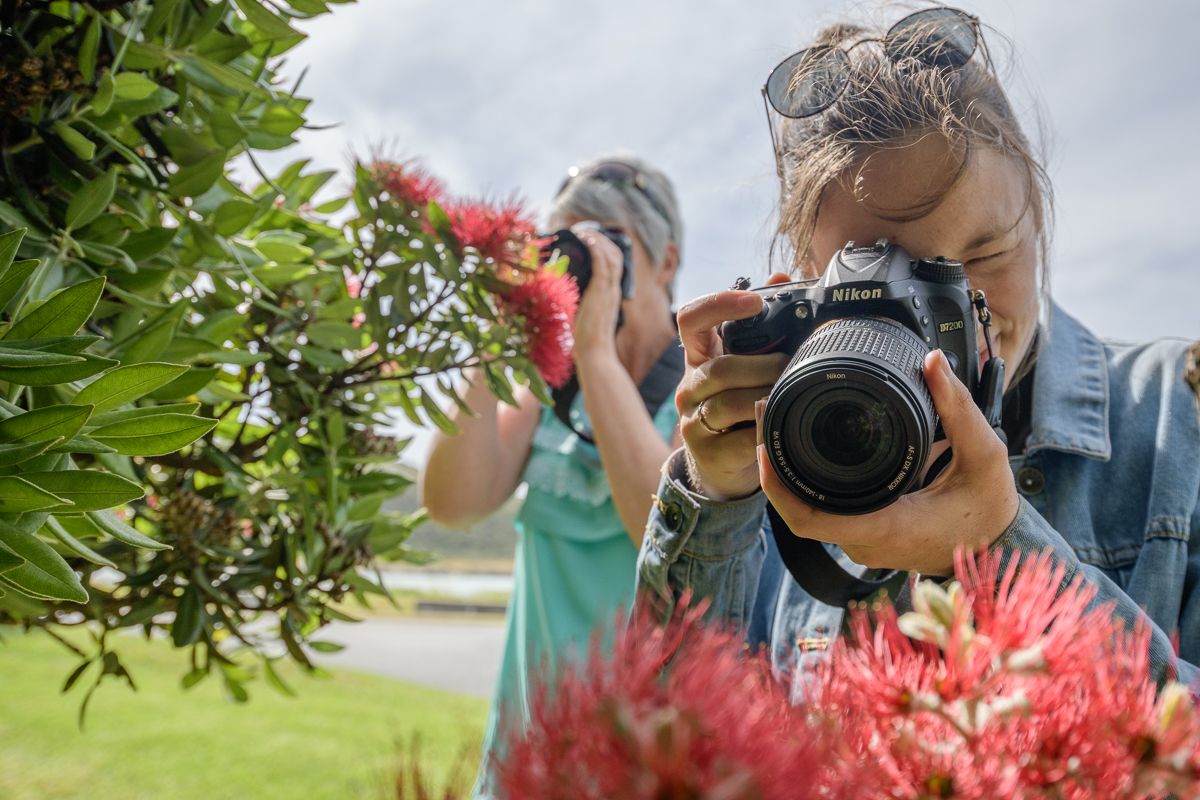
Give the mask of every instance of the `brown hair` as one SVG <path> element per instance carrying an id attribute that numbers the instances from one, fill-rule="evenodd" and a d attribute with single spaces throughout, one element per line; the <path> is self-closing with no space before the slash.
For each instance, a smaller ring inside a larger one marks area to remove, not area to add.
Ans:
<path id="1" fill-rule="evenodd" d="M 945 184 L 907 209 L 888 209 L 887 219 L 915 220 L 931 212 L 955 184 L 969 162 L 972 147 L 988 147 L 1010 156 L 1027 172 L 1030 204 L 1039 241 L 1041 283 L 1046 286 L 1046 263 L 1054 200 L 1048 176 L 1025 136 L 999 80 L 982 37 L 977 51 L 965 65 L 955 68 L 930 67 L 911 58 L 890 59 L 878 43 L 885 33 L 868 27 L 842 23 L 821 29 L 813 45 L 845 49 L 849 64 L 847 85 L 832 106 L 808 118 L 783 120 L 780 139 L 780 219 L 775 244 L 789 244 L 791 266 L 802 274 L 825 265 L 806 265 L 825 188 L 862 170 L 874 153 L 908 146 L 930 135 L 942 135 L 961 161 Z"/>

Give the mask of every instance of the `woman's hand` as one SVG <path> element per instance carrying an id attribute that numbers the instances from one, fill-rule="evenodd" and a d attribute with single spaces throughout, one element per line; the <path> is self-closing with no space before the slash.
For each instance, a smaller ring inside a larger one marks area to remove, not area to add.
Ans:
<path id="1" fill-rule="evenodd" d="M 816 510 L 786 488 L 771 468 L 765 446 L 758 445 L 758 478 L 766 495 L 792 531 L 809 538 L 838 544 L 854 561 L 865 566 L 942 575 L 952 574 L 954 551 L 960 544 L 974 550 L 992 545 L 1014 520 L 1020 505 L 1005 448 L 975 404 L 965 386 L 954 375 L 941 351 L 933 351 L 925 357 L 924 375 L 953 453 L 953 459 L 933 484 L 922 490 L 902 496 L 885 509 L 863 515 L 835 515 Z"/>
<path id="2" fill-rule="evenodd" d="M 578 224 L 571 229 L 588 248 L 592 263 L 592 275 L 576 312 L 573 333 L 574 337 L 573 354 L 577 364 L 596 358 L 617 357 L 615 334 L 622 301 L 621 286 L 623 259 L 621 251 L 616 244 L 590 226 Z"/>
<path id="3" fill-rule="evenodd" d="M 685 305 L 678 313 L 678 325 L 686 356 L 686 370 L 676 394 L 676 404 L 680 414 L 680 428 L 687 450 L 693 487 L 712 500 L 727 500 L 746 496 L 757 490 L 759 481 L 755 457 L 755 432 L 752 424 L 732 431 L 733 426 L 755 420 L 755 402 L 768 394 L 789 360 L 785 354 L 745 356 L 725 354 L 718 332 L 721 322 L 751 317 L 762 309 L 763 299 L 753 292 L 729 290 L 704 296 Z"/>

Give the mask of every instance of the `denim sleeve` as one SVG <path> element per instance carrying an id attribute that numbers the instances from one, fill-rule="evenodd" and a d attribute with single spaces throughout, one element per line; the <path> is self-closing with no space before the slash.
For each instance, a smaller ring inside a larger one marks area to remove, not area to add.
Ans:
<path id="1" fill-rule="evenodd" d="M 1058 590 L 1062 591 L 1077 575 L 1081 575 L 1098 589 L 1091 607 L 1108 602 L 1114 603 L 1114 613 L 1131 624 L 1140 617 L 1150 629 L 1151 637 L 1149 658 L 1151 674 L 1160 684 L 1173 675 L 1184 684 L 1194 685 L 1200 674 L 1196 666 L 1176 657 L 1169 637 L 1145 615 L 1133 600 L 1099 569 L 1082 563 L 1068 543 L 1025 499 L 1021 498 L 1019 511 L 1014 521 L 992 547 L 1001 551 L 1001 571 L 1007 568 L 1008 561 L 1015 555 L 1037 554 L 1049 548 L 1055 559 L 1066 566 L 1066 573 Z M 1200 568 L 1194 563 L 1189 566 L 1189 572 Z M 1193 552 L 1191 561 L 1196 563 L 1197 555 Z"/>
<path id="2" fill-rule="evenodd" d="M 751 615 L 765 552 L 763 528 L 766 500 L 760 491 L 744 499 L 728 502 L 712 501 L 690 490 L 686 475 L 683 449 L 672 454 L 664 466 L 662 479 L 651 511 L 638 561 L 637 606 L 649 604 L 655 615 L 664 620 L 672 614 L 685 591 L 691 590 L 695 599 L 706 598 L 711 604 L 706 613 L 706 619 L 724 622 L 744 632 Z"/>

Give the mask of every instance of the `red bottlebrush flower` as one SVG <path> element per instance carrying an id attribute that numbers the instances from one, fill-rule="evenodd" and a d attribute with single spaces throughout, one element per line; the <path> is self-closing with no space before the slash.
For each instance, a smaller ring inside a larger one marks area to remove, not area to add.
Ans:
<path id="1" fill-rule="evenodd" d="M 533 222 L 517 198 L 500 202 L 478 201 L 458 201 L 450 204 L 447 210 L 453 235 L 462 248 L 474 248 L 484 260 L 490 259 L 498 264 L 509 264 L 518 260 L 534 231 Z"/>
<path id="2" fill-rule="evenodd" d="M 548 385 L 557 388 L 566 383 L 573 371 L 572 350 L 573 344 L 572 327 L 579 300 L 578 286 L 571 277 L 543 268 L 521 274 L 521 282 L 511 285 L 499 297 L 502 310 L 507 314 L 521 317 L 528 348 L 528 356 Z"/>
<path id="3" fill-rule="evenodd" d="M 440 202 L 445 192 L 443 185 L 438 179 L 432 176 L 422 167 L 411 161 L 399 163 L 384 161 L 376 161 L 371 166 L 371 170 L 377 182 L 386 190 L 393 201 L 400 205 L 419 209 L 423 208 L 431 201 Z"/>
<path id="4" fill-rule="evenodd" d="M 961 583 L 946 589 L 927 582 L 914 590 L 914 612 L 900 617 L 885 606 L 870 624 L 864 611 L 855 613 L 852 637 L 837 642 L 809 697 L 809 713 L 826 717 L 870 768 L 884 774 L 897 796 L 951 796 L 957 798 L 1158 798 L 1166 788 L 1186 798 L 1200 794 L 1200 727 L 1185 688 L 1171 689 L 1173 702 L 1157 704 L 1148 661 L 1149 633 L 1143 624 L 1130 632 L 1109 606 L 1088 609 L 1095 590 L 1080 577 L 1061 590 L 1065 571 L 1047 554 L 1012 563 L 1001 575 L 997 556 L 985 553 L 975 560 L 959 556 L 956 572 Z"/>
<path id="5" fill-rule="evenodd" d="M 765 658 L 744 656 L 738 634 L 701 625 L 702 606 L 679 613 L 667 628 L 659 627 L 648 610 L 636 615 L 626 628 L 617 633 L 612 654 L 605 656 L 594 642 L 587 665 L 561 674 L 552 691 L 544 687 L 532 698 L 532 727 L 509 742 L 506 754 L 496 766 L 501 796 L 509 798 L 558 798 L 644 800 L 666 798 L 724 798 L 728 800 L 802 800 L 818 796 L 829 761 L 818 756 L 819 740 L 806 732 L 804 719 L 791 711 L 784 688 L 773 680 Z"/>
<path id="6" fill-rule="evenodd" d="M 1002 574 L 998 557 L 987 552 L 976 559 L 959 556 L 955 582 L 945 586 L 927 582 L 913 587 L 914 611 L 900 615 L 884 603 L 873 613 L 854 611 L 851 634 L 837 641 L 826 663 L 799 688 L 800 705 L 786 706 L 787 691 L 771 683 L 764 660 L 743 657 L 740 636 L 699 626 L 699 609 L 679 615 L 665 628 L 654 628 L 646 608 L 617 639 L 613 655 L 603 659 L 594 648 L 585 670 L 569 673 L 535 699 L 531 729 L 512 738 L 497 771 L 506 797 L 653 798 L 901 798 L 1135 800 L 1200 797 L 1200 714 L 1187 687 L 1171 682 L 1157 694 L 1148 659 L 1149 631 L 1143 622 L 1130 629 L 1105 605 L 1088 608 L 1095 592 L 1080 576 L 1063 587 L 1064 571 L 1048 554 L 1012 561 Z"/>

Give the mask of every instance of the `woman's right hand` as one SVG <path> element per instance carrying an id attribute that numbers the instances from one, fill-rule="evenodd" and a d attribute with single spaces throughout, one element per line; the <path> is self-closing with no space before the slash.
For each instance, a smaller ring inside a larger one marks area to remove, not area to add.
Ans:
<path id="1" fill-rule="evenodd" d="M 692 488 L 712 500 L 722 501 L 745 497 L 757 490 L 759 483 L 756 455 L 755 402 L 768 394 L 790 359 L 786 354 L 747 355 L 726 355 L 718 332 L 722 322 L 752 317 L 762 309 L 763 300 L 758 294 L 748 291 L 727 290 L 701 297 L 681 307 L 677 317 L 681 340 L 686 354 L 686 370 L 676 394 L 676 403 L 680 416 L 680 430 L 686 446 Z"/>

